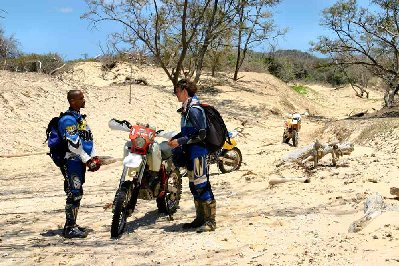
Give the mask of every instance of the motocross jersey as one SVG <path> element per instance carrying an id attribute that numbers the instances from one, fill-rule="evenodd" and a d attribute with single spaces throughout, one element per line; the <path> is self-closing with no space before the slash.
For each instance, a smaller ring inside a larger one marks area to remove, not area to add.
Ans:
<path id="1" fill-rule="evenodd" d="M 93 141 L 93 136 L 91 131 L 85 119 L 85 115 L 81 115 L 79 112 L 69 109 L 66 115 L 60 118 L 59 123 L 59 131 L 64 139 L 67 143 L 68 150 L 65 156 L 65 159 L 81 160 L 85 164 L 91 157 L 95 156 L 95 153 Z"/>
<path id="2" fill-rule="evenodd" d="M 183 108 L 182 116 L 181 121 L 181 132 L 178 136 L 178 141 L 179 145 L 184 145 L 189 156 L 189 160 L 193 160 L 195 158 L 206 155 L 208 151 L 202 143 L 203 142 L 193 141 L 195 139 L 200 135 L 199 131 L 202 130 L 206 132 L 206 119 L 204 110 L 199 106 L 199 100 L 197 96 L 193 96 L 192 98 L 188 100 L 186 108 Z M 195 105 L 195 108 L 192 107 Z"/>

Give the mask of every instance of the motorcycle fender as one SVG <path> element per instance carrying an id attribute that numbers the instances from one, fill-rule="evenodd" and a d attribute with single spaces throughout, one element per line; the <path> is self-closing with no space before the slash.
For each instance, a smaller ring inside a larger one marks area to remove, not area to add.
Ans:
<path id="1" fill-rule="evenodd" d="M 236 140 L 234 138 L 230 138 L 230 140 L 231 144 L 230 144 L 226 141 L 223 146 L 223 149 L 230 150 L 234 148 L 237 144 Z"/>
<path id="2" fill-rule="evenodd" d="M 124 158 L 123 163 L 124 166 L 131 169 L 136 169 L 138 170 L 143 160 L 143 156 L 138 154 L 130 153 L 129 155 Z"/>

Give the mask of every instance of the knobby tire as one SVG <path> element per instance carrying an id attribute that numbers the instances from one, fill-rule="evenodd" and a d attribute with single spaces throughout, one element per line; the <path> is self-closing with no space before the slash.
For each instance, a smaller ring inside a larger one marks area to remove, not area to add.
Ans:
<path id="1" fill-rule="evenodd" d="M 218 162 L 218 166 L 219 170 L 223 173 L 228 173 L 234 171 L 239 170 L 240 167 L 242 162 L 242 155 L 240 150 L 236 147 L 232 148 L 234 149 L 228 150 L 224 150 L 221 155 L 224 159 L 230 153 L 235 153 L 236 157 L 235 161 L 235 165 L 231 166 L 229 167 L 231 168 L 226 168 L 225 164 L 224 164 L 223 160 L 222 160 Z"/>
<path id="2" fill-rule="evenodd" d="M 117 193 L 115 197 L 114 204 L 114 210 L 111 227 L 111 237 L 116 238 L 114 237 L 119 237 L 123 232 L 126 225 L 127 215 L 127 204 L 128 206 L 127 189 L 123 187 L 117 192 Z"/>

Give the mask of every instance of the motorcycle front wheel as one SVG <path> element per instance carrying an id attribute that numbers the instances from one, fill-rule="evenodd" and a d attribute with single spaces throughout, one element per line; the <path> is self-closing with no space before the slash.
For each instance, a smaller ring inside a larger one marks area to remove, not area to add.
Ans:
<path id="1" fill-rule="evenodd" d="M 298 132 L 297 130 L 293 130 L 292 135 L 293 146 L 296 147 L 298 146 L 299 137 Z"/>
<path id="2" fill-rule="evenodd" d="M 285 131 L 283 134 L 283 143 L 284 143 L 288 144 L 290 139 L 288 136 L 288 133 L 287 135 Z"/>
<path id="3" fill-rule="evenodd" d="M 163 197 L 157 198 L 157 206 L 160 213 L 163 213 L 171 215 L 175 213 L 179 207 L 179 202 L 181 197 L 182 189 L 182 176 L 178 168 L 177 168 L 169 174 L 169 176 L 167 186 L 167 191 Z"/>
<path id="4" fill-rule="evenodd" d="M 236 147 L 232 148 L 234 149 L 228 150 L 223 150 L 220 156 L 219 155 L 220 160 L 218 160 L 218 167 L 222 173 L 228 173 L 239 169 L 241 165 L 242 161 L 242 155 L 240 150 Z"/>
<path id="5" fill-rule="evenodd" d="M 126 181 L 116 193 L 113 205 L 113 216 L 111 226 L 111 237 L 114 238 L 119 237 L 123 233 L 126 223 L 128 215 L 134 211 L 137 201 L 138 193 L 138 189 L 134 189 L 132 194 L 131 191 L 132 181 Z"/>

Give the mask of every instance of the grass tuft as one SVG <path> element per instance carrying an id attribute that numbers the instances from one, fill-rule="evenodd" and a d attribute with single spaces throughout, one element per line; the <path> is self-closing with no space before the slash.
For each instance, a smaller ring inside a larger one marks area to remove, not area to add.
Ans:
<path id="1" fill-rule="evenodd" d="M 295 85 L 291 86 L 292 89 L 298 93 L 303 95 L 307 95 L 308 93 L 309 88 L 305 86 L 301 85 Z"/>

